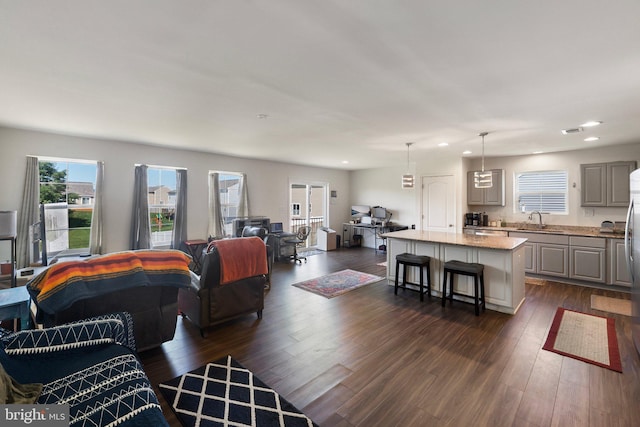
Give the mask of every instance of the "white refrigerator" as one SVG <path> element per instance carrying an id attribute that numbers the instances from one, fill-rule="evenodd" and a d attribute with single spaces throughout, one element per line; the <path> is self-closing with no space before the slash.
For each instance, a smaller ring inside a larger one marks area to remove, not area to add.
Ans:
<path id="1" fill-rule="evenodd" d="M 627 216 L 627 221 L 625 231 L 625 250 L 629 272 L 631 277 L 632 285 L 632 334 L 636 349 L 640 355 L 640 169 L 633 171 L 630 177 L 630 203 Z"/>

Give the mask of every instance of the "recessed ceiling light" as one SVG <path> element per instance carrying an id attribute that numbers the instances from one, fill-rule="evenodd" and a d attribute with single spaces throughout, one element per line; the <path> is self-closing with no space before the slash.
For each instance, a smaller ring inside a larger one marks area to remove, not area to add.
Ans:
<path id="1" fill-rule="evenodd" d="M 596 141 L 600 139 L 599 137 L 589 137 L 584 139 L 585 142 L 589 142 Z"/>
<path id="2" fill-rule="evenodd" d="M 580 126 L 585 127 L 590 127 L 597 126 L 603 123 L 601 122 L 603 121 L 589 121 L 580 125 Z"/>
<path id="3" fill-rule="evenodd" d="M 442 142 L 437 145 L 440 147 L 445 147 L 449 145 L 449 144 L 445 142 Z"/>
<path id="4" fill-rule="evenodd" d="M 344 160 L 343 159 L 342 164 L 349 164 L 349 161 L 348 160 Z"/>
<path id="5" fill-rule="evenodd" d="M 532 152 L 532 154 L 541 154 L 545 152 L 542 151 L 536 151 Z"/>
<path id="6" fill-rule="evenodd" d="M 470 154 L 473 152 L 469 150 L 466 150 L 461 154 L 466 155 Z"/>

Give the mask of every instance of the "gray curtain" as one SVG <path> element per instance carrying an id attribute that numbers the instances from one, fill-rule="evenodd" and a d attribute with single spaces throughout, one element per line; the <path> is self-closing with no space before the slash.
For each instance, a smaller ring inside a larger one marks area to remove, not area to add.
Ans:
<path id="1" fill-rule="evenodd" d="M 242 173 L 242 179 L 241 179 L 239 192 L 240 196 L 238 208 L 238 217 L 249 217 L 249 207 L 248 194 L 247 181 L 247 177 L 246 173 Z"/>
<path id="2" fill-rule="evenodd" d="M 91 223 L 89 249 L 90 254 L 102 254 L 103 224 L 103 196 L 104 174 L 104 162 L 99 161 L 96 165 L 96 184 L 93 210 Z"/>
<path id="3" fill-rule="evenodd" d="M 208 235 L 210 238 L 219 239 L 225 237 L 225 233 L 220 199 L 219 184 L 219 173 L 209 173 L 209 208 Z"/>
<path id="4" fill-rule="evenodd" d="M 18 217 L 18 224 L 16 244 L 17 260 L 17 269 L 28 267 L 30 263 L 29 249 L 29 235 L 31 225 L 39 221 L 39 200 L 40 196 L 39 187 L 39 162 L 37 157 L 28 156 L 26 170 L 21 208 Z"/>
<path id="5" fill-rule="evenodd" d="M 174 226 L 172 234 L 172 239 L 171 248 L 176 249 L 182 249 L 183 242 L 187 239 L 187 169 L 178 169 L 176 172 L 176 202 L 174 220 Z"/>
<path id="6" fill-rule="evenodd" d="M 147 165 L 137 165 L 135 169 L 134 194 L 130 241 L 130 249 L 134 250 L 139 249 L 149 249 L 151 246 L 151 233 L 149 217 L 147 171 Z"/>

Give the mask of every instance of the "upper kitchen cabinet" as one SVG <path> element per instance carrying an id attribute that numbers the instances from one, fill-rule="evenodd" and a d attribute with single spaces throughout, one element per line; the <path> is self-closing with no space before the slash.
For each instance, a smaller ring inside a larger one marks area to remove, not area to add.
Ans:
<path id="1" fill-rule="evenodd" d="M 581 184 L 582 188 L 581 199 L 581 206 L 606 207 L 624 207 L 628 206 L 630 198 L 629 175 L 636 167 L 636 161 L 618 161 L 620 162 L 585 164 L 581 165 Z"/>
<path id="2" fill-rule="evenodd" d="M 468 171 L 467 176 L 467 205 L 474 205 L 505 206 L 505 173 L 503 169 L 491 169 L 493 186 L 489 188 L 475 188 L 474 181 L 474 171 Z"/>

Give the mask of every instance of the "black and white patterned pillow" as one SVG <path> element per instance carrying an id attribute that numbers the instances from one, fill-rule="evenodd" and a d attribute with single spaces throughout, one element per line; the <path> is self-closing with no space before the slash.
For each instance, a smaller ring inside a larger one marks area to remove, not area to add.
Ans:
<path id="1" fill-rule="evenodd" d="M 68 349 L 108 343 L 114 343 L 126 346 L 135 351 L 135 340 L 133 334 L 133 323 L 130 313 L 121 312 L 91 318 L 62 325 L 43 329 L 19 331 L 0 338 L 0 343 L 8 355 L 54 352 Z"/>

